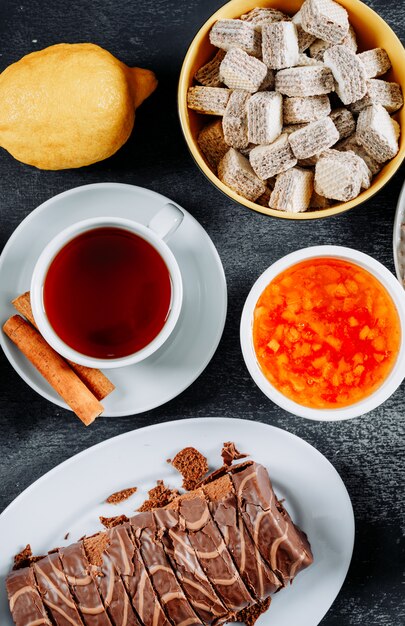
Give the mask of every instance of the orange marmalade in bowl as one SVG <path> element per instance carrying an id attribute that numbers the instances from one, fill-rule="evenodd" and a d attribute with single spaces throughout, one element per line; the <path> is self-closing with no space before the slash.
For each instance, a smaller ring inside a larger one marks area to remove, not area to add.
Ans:
<path id="1" fill-rule="evenodd" d="M 344 407 L 356 403 L 373 393 L 384 381 L 392 370 L 399 352 L 401 336 L 400 320 L 394 303 L 384 286 L 370 273 L 354 263 L 334 258 L 313 258 L 294 265 L 277 275 L 263 291 L 255 306 L 253 324 L 253 342 L 257 360 L 262 371 L 271 384 L 288 398 L 304 406 L 319 409 Z"/>

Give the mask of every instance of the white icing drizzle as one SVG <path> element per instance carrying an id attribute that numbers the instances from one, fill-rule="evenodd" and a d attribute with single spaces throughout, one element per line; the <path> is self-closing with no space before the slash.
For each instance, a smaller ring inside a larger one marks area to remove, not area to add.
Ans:
<path id="1" fill-rule="evenodd" d="M 156 601 L 153 615 L 153 619 L 152 626 L 157 626 L 159 622 L 160 607 L 158 603 Z"/>
<path id="2" fill-rule="evenodd" d="M 129 576 L 131 573 L 131 568 L 128 556 L 126 552 L 123 540 L 120 533 L 118 532 L 117 534 L 119 539 L 120 547 L 122 555 L 122 559 L 125 565 L 123 575 Z"/>
<path id="3" fill-rule="evenodd" d="M 121 626 L 127 626 L 128 620 L 129 600 L 126 594 L 125 592 L 125 594 L 124 609 L 122 622 Z"/>
<path id="4" fill-rule="evenodd" d="M 171 569 L 169 567 L 157 564 L 158 565 L 154 565 L 149 568 L 150 574 L 153 575 L 157 572 L 160 571 L 165 571 L 169 573 L 171 575 L 173 575 L 173 573 Z"/>
<path id="5" fill-rule="evenodd" d="M 282 536 L 276 539 L 273 543 L 270 549 L 270 557 L 269 561 L 272 569 L 274 570 L 277 569 L 277 551 L 281 543 L 282 543 L 287 539 L 288 533 L 288 528 L 286 528 L 286 529 Z"/>
<path id="6" fill-rule="evenodd" d="M 216 602 L 216 599 L 214 595 L 209 593 L 203 586 L 190 579 L 187 577 L 183 576 L 182 580 L 183 584 L 186 584 L 200 591 L 201 593 L 214 602 Z"/>
<path id="7" fill-rule="evenodd" d="M 35 567 L 45 579 L 53 590 L 54 590 L 57 595 L 69 608 L 76 609 L 76 608 L 75 604 L 60 591 L 43 571 L 40 567 L 39 567 L 37 563 Z M 77 622 L 73 622 L 71 623 L 75 623 Z"/>
<path id="8" fill-rule="evenodd" d="M 246 546 L 241 517 L 240 519 L 240 516 L 238 519 L 238 526 L 240 537 L 241 559 L 240 566 L 240 570 L 242 573 L 245 571 L 246 565 Z"/>
<path id="9" fill-rule="evenodd" d="M 142 622 L 144 621 L 143 617 L 144 601 L 144 591 L 147 575 L 146 570 L 145 569 L 142 573 L 139 583 L 138 587 L 137 594 L 139 598 L 139 605 L 138 610 L 139 616 Z M 153 620 L 154 621 L 155 619 L 155 614 Z M 156 611 L 156 606 L 155 608 L 155 613 Z"/>
<path id="10" fill-rule="evenodd" d="M 113 596 L 115 584 L 115 579 L 113 567 L 112 563 L 110 563 L 110 566 L 108 586 L 106 597 L 104 603 L 106 607 L 110 606 Z"/>
<path id="11" fill-rule="evenodd" d="M 50 622 L 45 618 L 41 618 L 36 620 L 35 620 L 28 623 L 26 626 L 39 626 L 43 624 L 50 625 Z"/>
<path id="12" fill-rule="evenodd" d="M 79 626 L 79 622 L 76 621 L 69 617 L 65 611 L 58 606 L 53 603 L 45 598 L 44 599 L 44 603 L 55 611 L 62 615 L 66 620 L 74 626 Z"/>
<path id="13" fill-rule="evenodd" d="M 178 599 L 184 600 L 185 598 L 184 594 L 182 592 L 178 591 L 176 592 L 168 592 L 165 594 L 161 596 L 161 601 L 163 604 L 167 604 L 173 600 Z"/>
<path id="14" fill-rule="evenodd" d="M 209 511 L 207 506 L 202 515 L 197 521 L 193 522 L 186 521 L 186 527 L 190 530 L 200 530 L 209 520 L 209 515 L 210 517 Z"/>
<path id="15" fill-rule="evenodd" d="M 304 559 L 305 557 L 305 552 L 304 550 L 301 554 L 292 565 L 290 571 L 290 578 L 293 578 L 295 575 L 297 569 Z"/>
<path id="16" fill-rule="evenodd" d="M 16 602 L 18 598 L 26 593 L 31 593 L 29 592 L 35 593 L 35 589 L 31 586 L 24 586 L 14 593 L 9 600 L 10 610 L 13 611 Z"/>
<path id="17" fill-rule="evenodd" d="M 177 625 L 180 626 L 188 626 L 191 624 L 196 624 L 200 623 L 195 619 L 193 618 L 189 618 L 185 620 L 184 620 Z"/>
<path id="18" fill-rule="evenodd" d="M 227 579 L 223 579 L 215 578 L 217 579 L 212 579 L 211 582 L 216 585 L 226 586 L 230 586 L 234 584 L 238 579 L 238 575 L 234 574 L 231 578 Z"/>

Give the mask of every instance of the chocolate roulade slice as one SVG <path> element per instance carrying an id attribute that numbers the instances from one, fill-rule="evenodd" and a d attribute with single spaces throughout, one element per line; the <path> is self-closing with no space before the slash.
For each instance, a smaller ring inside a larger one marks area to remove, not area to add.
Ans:
<path id="1" fill-rule="evenodd" d="M 36 585 L 33 569 L 26 566 L 25 568 L 13 571 L 7 576 L 6 586 L 9 604 L 13 619 L 16 626 L 52 626 L 41 597 Z"/>
<path id="2" fill-rule="evenodd" d="M 187 531 L 191 543 L 198 559 L 210 582 L 226 606 L 231 612 L 235 613 L 255 602 L 242 580 L 223 539 L 217 527 L 211 517 L 202 489 L 199 494 L 195 492 L 189 497 L 179 499 L 178 508 L 180 519 Z"/>
<path id="3" fill-rule="evenodd" d="M 311 549 L 305 534 L 294 525 L 289 515 L 276 497 L 267 470 L 255 462 L 239 471 L 236 465 L 229 473 L 235 489 L 239 509 L 250 534 L 262 557 L 285 585 L 293 579 L 297 573 L 310 565 L 313 561 Z"/>
<path id="4" fill-rule="evenodd" d="M 114 626 L 111 622 L 108 616 L 95 583 L 90 573 L 87 561 L 85 557 L 83 545 L 79 542 L 58 550 L 64 573 L 68 582 L 71 593 L 74 599 L 83 622 L 87 626 Z"/>
<path id="5" fill-rule="evenodd" d="M 105 550 L 109 542 L 108 536 L 102 532 L 92 537 L 83 539 L 83 545 L 90 572 L 96 584 L 106 610 L 111 622 L 117 626 L 140 626 L 140 622 L 134 612 L 131 601 L 119 574 L 116 569 L 113 561 L 110 556 Z"/>
<path id="6" fill-rule="evenodd" d="M 141 553 L 142 558 L 148 570 L 153 586 L 168 617 L 174 626 L 197 626 L 202 624 L 186 597 L 182 588 L 167 559 L 163 546 L 159 540 L 155 523 L 152 512 L 145 512 L 135 516 L 130 520 L 131 528 Z"/>
<path id="7" fill-rule="evenodd" d="M 226 475 L 203 488 L 205 494 L 208 500 L 212 517 L 219 529 L 227 547 L 244 582 L 255 599 L 262 601 L 270 595 L 280 589 L 281 585 L 276 575 L 269 568 L 261 556 L 250 535 L 244 523 L 242 515 L 238 510 L 236 497 L 231 479 Z"/>
<path id="8" fill-rule="evenodd" d="M 159 530 L 158 534 L 161 540 L 168 558 L 190 603 L 198 616 L 205 625 L 220 624 L 226 621 L 230 615 L 208 579 L 198 560 L 185 529 L 180 527 L 178 511 L 158 509 L 153 512 Z"/>
<path id="9" fill-rule="evenodd" d="M 35 563 L 31 566 L 33 570 L 37 585 L 43 600 L 56 626 L 83 626 L 83 622 L 78 612 L 76 604 L 71 594 L 67 580 L 62 568 L 57 552 L 53 552 Z"/>
<path id="10" fill-rule="evenodd" d="M 145 626 L 153 625 L 158 626 L 171 626 L 161 606 L 158 598 L 154 590 L 144 563 L 134 542 L 130 528 L 126 524 L 123 526 L 118 526 L 108 531 L 109 541 L 106 551 L 111 558 L 117 571 L 119 572 L 128 594 L 141 623 Z"/>

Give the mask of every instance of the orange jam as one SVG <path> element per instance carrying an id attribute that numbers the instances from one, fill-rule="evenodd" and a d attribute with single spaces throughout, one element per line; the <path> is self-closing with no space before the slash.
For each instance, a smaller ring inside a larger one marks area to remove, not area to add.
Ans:
<path id="1" fill-rule="evenodd" d="M 274 387 L 290 399 L 302 405 L 313 408 L 339 408 L 358 402 L 373 393 L 384 381 L 392 369 L 399 351 L 401 333 L 398 313 L 390 296 L 382 284 L 367 271 L 356 265 L 346 261 L 330 258 L 317 258 L 298 263 L 279 274 L 263 291 L 254 309 L 253 339 L 257 360 L 264 374 Z"/>

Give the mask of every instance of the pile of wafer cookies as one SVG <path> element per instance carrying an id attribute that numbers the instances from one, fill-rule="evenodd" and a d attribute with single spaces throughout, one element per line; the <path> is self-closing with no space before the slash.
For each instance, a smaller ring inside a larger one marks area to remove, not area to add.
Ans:
<path id="1" fill-rule="evenodd" d="M 188 89 L 188 107 L 201 114 L 215 116 L 199 133 L 198 144 L 209 166 L 222 182 L 241 196 L 260 205 L 293 213 L 330 207 L 335 203 L 352 200 L 370 186 L 372 178 L 398 153 L 399 125 L 391 116 L 404 105 L 400 85 L 380 78 L 391 68 L 391 61 L 382 47 L 357 53 L 356 33 L 349 22 L 347 11 L 334 0 L 305 0 L 297 14 L 290 16 L 272 8 L 255 8 L 238 19 L 221 19 L 214 24 L 210 32 L 210 42 L 219 49 L 213 58 L 195 73 L 195 85 Z"/>

